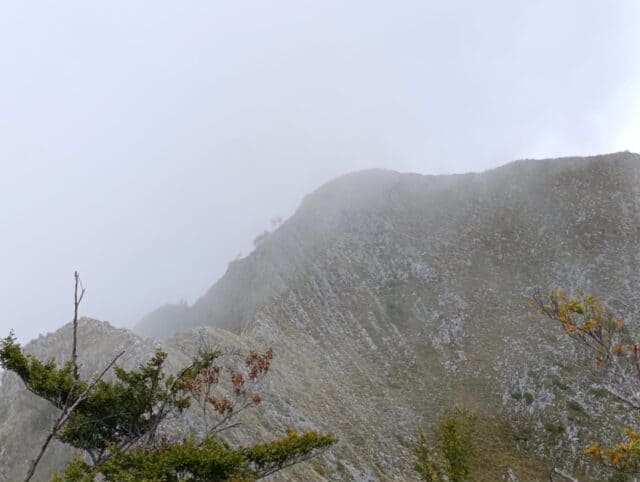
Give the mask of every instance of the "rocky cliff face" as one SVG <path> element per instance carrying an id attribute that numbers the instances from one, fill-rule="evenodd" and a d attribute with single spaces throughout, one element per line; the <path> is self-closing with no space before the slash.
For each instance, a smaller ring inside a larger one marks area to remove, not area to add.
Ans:
<path id="1" fill-rule="evenodd" d="M 617 436 L 604 430 L 604 407 L 612 403 L 598 386 L 597 378 L 580 367 L 584 356 L 554 328 L 532 313 L 524 300 L 535 288 L 576 287 L 605 295 L 607 301 L 631 319 L 638 319 L 635 301 L 640 279 L 640 156 L 628 152 L 604 156 L 537 161 L 519 161 L 486 173 L 445 176 L 426 176 L 371 170 L 340 177 L 307 197 L 293 217 L 263 239 L 250 256 L 232 263 L 227 273 L 193 306 L 167 307 L 149 315 L 135 328 L 139 335 L 161 339 L 178 360 L 178 345 L 191 336 L 187 330 L 199 326 L 216 327 L 206 333 L 222 346 L 275 348 L 276 362 L 266 390 L 268 402 L 236 437 L 265 437 L 287 424 L 316 427 L 338 433 L 342 443 L 323 459 L 291 473 L 288 477 L 323 480 L 412 480 L 409 445 L 417 426 L 428 427 L 446 407 L 458 402 L 474 406 L 481 413 L 509 423 L 513 445 L 527 457 L 497 459 L 485 470 L 493 480 L 540 480 L 547 469 L 538 457 L 577 455 L 587 440 Z M 0 405 L 0 448 L 12 429 L 18 416 L 25 420 L 21 429 L 30 433 L 29 423 L 41 412 L 32 402 L 7 375 Z M 148 354 L 149 343 L 127 332 L 116 332 L 134 345 L 135 354 Z M 48 347 L 58 346 L 60 335 L 46 338 Z M 41 339 L 32 348 L 39 353 L 43 352 Z"/>

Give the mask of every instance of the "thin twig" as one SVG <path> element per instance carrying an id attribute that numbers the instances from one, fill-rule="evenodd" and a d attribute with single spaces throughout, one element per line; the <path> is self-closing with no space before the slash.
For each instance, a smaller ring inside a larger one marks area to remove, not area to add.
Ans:
<path id="1" fill-rule="evenodd" d="M 78 320 L 78 316 L 79 306 L 85 294 L 85 290 L 83 286 L 78 272 L 76 270 L 74 273 L 75 282 L 74 297 L 74 307 L 73 330 L 73 342 L 71 359 L 73 367 L 73 377 L 75 381 L 79 380 L 79 370 L 77 360 L 77 342 Z"/>
<path id="2" fill-rule="evenodd" d="M 330 447 L 324 447 L 318 450 L 313 450 L 306 454 L 302 454 L 282 463 L 276 463 L 276 465 L 272 467 L 266 468 L 262 471 L 257 474 L 256 479 L 259 480 L 271 475 L 284 469 L 297 464 L 311 459 L 318 456 L 327 451 Z M 575 479 L 569 479 L 575 482 L 579 482 Z"/>
<path id="3" fill-rule="evenodd" d="M 75 282 L 74 289 L 74 306 L 73 331 L 73 343 L 72 347 L 71 360 L 73 368 L 73 384 L 66 397 L 65 402 L 61 407 L 61 411 L 44 441 L 37 456 L 32 460 L 24 481 L 29 482 L 35 473 L 37 467 L 51 442 L 68 420 L 72 413 L 80 403 L 86 399 L 91 391 L 107 372 L 124 353 L 124 351 L 115 356 L 112 360 L 93 382 L 89 384 L 82 394 L 80 394 L 72 405 L 69 404 L 73 398 L 74 392 L 78 386 L 80 381 L 79 370 L 77 359 L 77 347 L 78 315 L 79 307 L 85 293 L 85 289 L 82 283 L 78 272 L 74 271 L 74 278 Z"/>
<path id="4" fill-rule="evenodd" d="M 572 482 L 579 482 L 578 479 L 577 479 L 555 467 L 552 469 L 552 473 L 557 475 L 564 479 L 565 480 Z"/>
<path id="5" fill-rule="evenodd" d="M 33 476 L 38 465 L 45 453 L 51 441 L 63 427 L 79 404 L 87 398 L 90 392 L 100 381 L 108 371 L 125 352 L 123 350 L 115 357 L 112 360 L 106 367 L 87 387 L 79 396 L 71 406 L 68 405 L 71 397 L 68 397 L 62 410 L 44 441 L 38 454 L 32 461 L 29 469 L 25 477 L 24 482 L 29 482 Z M 70 392 L 72 392 L 76 385 L 75 381 Z"/>

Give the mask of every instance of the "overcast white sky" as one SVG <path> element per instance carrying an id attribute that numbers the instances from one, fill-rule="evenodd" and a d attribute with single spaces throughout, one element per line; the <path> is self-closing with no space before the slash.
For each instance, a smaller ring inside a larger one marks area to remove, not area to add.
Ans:
<path id="1" fill-rule="evenodd" d="M 640 2 L 636 0 L 468 1 L 389 0 L 255 1 L 39 1 L 3 0 L 0 7 L 0 333 L 1 337 L 13 326 L 22 340 L 52 330 L 71 318 L 72 272 L 79 269 L 88 288 L 83 313 L 127 326 L 161 304 L 183 298 L 191 302 L 224 272 L 227 262 L 247 248 L 274 216 L 289 216 L 304 195 L 332 177 L 358 169 L 379 167 L 430 174 L 483 170 L 515 159 L 640 149 Z"/>

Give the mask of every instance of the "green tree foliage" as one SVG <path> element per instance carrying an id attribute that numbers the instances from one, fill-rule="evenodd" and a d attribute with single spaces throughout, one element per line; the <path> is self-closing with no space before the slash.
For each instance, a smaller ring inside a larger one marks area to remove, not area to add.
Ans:
<path id="1" fill-rule="evenodd" d="M 192 438 L 175 443 L 164 442 L 155 447 L 139 447 L 128 450 L 118 450 L 97 467 L 93 467 L 79 458 L 75 458 L 67 467 L 64 473 L 53 480 L 59 482 L 79 482 L 92 481 L 98 472 L 108 480 L 127 482 L 142 481 L 174 481 L 187 480 L 195 482 L 224 481 L 249 481 L 266 476 L 306 459 L 320 448 L 329 446 L 336 441 L 332 435 L 322 435 L 312 431 L 301 433 L 289 429 L 286 437 L 267 443 L 245 447 L 233 448 L 211 435 L 200 441 Z"/>
<path id="2" fill-rule="evenodd" d="M 251 351 L 240 368 L 220 365 L 221 352 L 201 349 L 191 362 L 176 375 L 167 374 L 163 369 L 167 354 L 159 351 L 146 363 L 133 370 L 115 367 L 113 379 L 105 380 L 101 375 L 90 380 L 81 380 L 75 376 L 72 361 L 58 367 L 54 361 L 44 362 L 23 352 L 12 333 L 0 343 L 0 366 L 17 374 L 32 393 L 48 401 L 62 413 L 50 435 L 80 450 L 79 455 L 69 463 L 64 472 L 57 480 L 75 482 L 92 480 L 100 474 L 106 481 L 236 481 L 255 480 L 316 455 L 336 442 L 334 436 L 313 431 L 299 432 L 289 430 L 286 436 L 271 442 L 244 447 L 232 447 L 220 440 L 217 433 L 232 426 L 229 421 L 237 414 L 260 403 L 263 398 L 249 388 L 269 371 L 273 353 L 269 350 L 263 354 Z M 195 401 L 205 414 L 211 412 L 218 422 L 203 427 L 204 434 L 199 438 L 193 435 L 183 440 L 170 440 L 162 430 L 162 424 L 169 416 L 183 414 Z M 223 375 L 227 377 L 229 397 L 214 389 L 222 382 Z"/>
<path id="3" fill-rule="evenodd" d="M 471 462 L 474 452 L 474 444 L 473 439 L 476 423 L 476 415 L 468 409 L 462 408 L 457 408 L 446 412 L 439 421 L 434 431 L 435 449 L 431 448 L 424 433 L 420 430 L 418 431 L 417 440 L 413 450 L 415 459 L 414 468 L 423 480 L 433 482 L 447 481 L 452 482 L 462 482 L 468 480 L 471 472 Z"/>
<path id="4" fill-rule="evenodd" d="M 417 441 L 413 448 L 414 459 L 414 469 L 420 476 L 423 480 L 433 482 L 444 480 L 439 465 L 434 461 L 433 456 L 425 435 L 422 430 L 417 430 Z"/>

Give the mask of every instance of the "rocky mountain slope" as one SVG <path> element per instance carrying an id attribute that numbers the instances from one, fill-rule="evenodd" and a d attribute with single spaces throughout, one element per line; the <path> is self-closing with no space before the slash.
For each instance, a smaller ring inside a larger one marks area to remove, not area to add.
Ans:
<path id="1" fill-rule="evenodd" d="M 132 359 L 144 356 L 159 339 L 178 361 L 181 345 L 194 336 L 189 330 L 199 326 L 216 327 L 205 334 L 221 346 L 246 348 L 273 346 L 277 358 L 265 392 L 268 401 L 237 435 L 239 441 L 254 437 L 266 437 L 288 424 L 316 427 L 338 433 L 342 443 L 322 459 L 288 474 L 292 480 L 413 480 L 409 445 L 418 426 L 429 427 L 444 409 L 458 402 L 476 407 L 500 434 L 493 460 L 481 469 L 483 480 L 544 480 L 552 462 L 578 472 L 589 469 L 581 465 L 580 448 L 590 439 L 617 437 L 603 411 L 613 403 L 599 387 L 596 378 L 579 366 L 586 363 L 574 345 L 530 311 L 524 299 L 536 288 L 577 287 L 605 295 L 607 301 L 631 319 L 639 319 L 636 301 L 640 278 L 640 156 L 626 152 L 597 157 L 518 161 L 481 174 L 430 176 L 382 171 L 363 171 L 335 179 L 307 197 L 293 217 L 263 239 L 250 256 L 232 263 L 224 276 L 192 306 L 167 306 L 147 316 L 135 329 L 139 336 L 157 339 L 153 343 L 128 332 L 90 325 L 113 333 L 86 342 L 89 353 L 106 338 L 131 344 Z M 15 450 L 9 442 L 17 426 L 29 435 L 40 410 L 11 377 L 5 374 L 0 402 L 0 459 L 13 461 Z M 31 349 L 42 355 L 58 349 L 64 336 L 58 333 L 34 342 Z"/>

